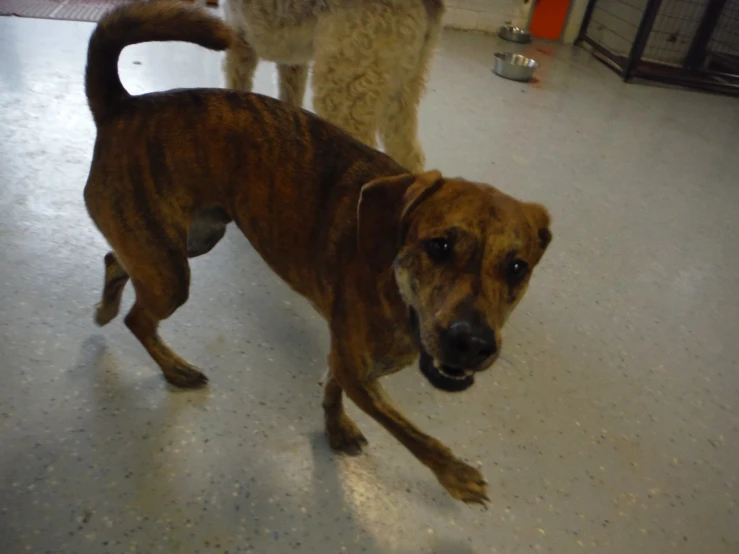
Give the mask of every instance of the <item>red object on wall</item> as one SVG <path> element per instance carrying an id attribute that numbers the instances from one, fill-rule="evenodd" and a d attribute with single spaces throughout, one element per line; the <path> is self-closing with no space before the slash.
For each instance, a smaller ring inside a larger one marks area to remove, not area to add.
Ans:
<path id="1" fill-rule="evenodd" d="M 529 31 L 534 37 L 555 40 L 559 40 L 563 32 L 567 17 L 571 0 L 537 0 L 533 10 Z"/>

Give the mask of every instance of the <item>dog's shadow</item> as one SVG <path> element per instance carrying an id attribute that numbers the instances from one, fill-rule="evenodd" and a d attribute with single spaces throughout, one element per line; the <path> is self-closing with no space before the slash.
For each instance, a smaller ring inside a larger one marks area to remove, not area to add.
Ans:
<path id="1" fill-rule="evenodd" d="M 402 538 L 403 521 L 408 519 L 407 507 L 393 505 L 398 496 L 389 494 L 371 455 L 348 458 L 332 455 L 322 431 L 309 434 L 308 465 L 297 465 L 311 472 L 305 479 L 296 475 L 288 476 L 308 486 L 307 501 L 291 503 L 280 464 L 258 463 L 245 459 L 238 462 L 241 468 L 237 475 L 214 475 L 206 463 L 221 441 L 215 440 L 199 448 L 186 444 L 188 436 L 208 438 L 208 429 L 188 433 L 201 423 L 197 412 L 211 410 L 209 389 L 182 392 L 164 385 L 157 386 L 150 381 L 161 381 L 161 376 L 152 371 L 151 377 L 133 380 L 120 376 L 113 356 L 107 352 L 104 338 L 96 334 L 82 343 L 79 357 L 68 375 L 84 389 L 84 381 L 90 398 L 89 418 L 86 423 L 89 440 L 99 446 L 95 463 L 107 463 L 106 476 L 109 484 L 88 502 L 92 510 L 110 496 L 126 499 L 116 517 L 123 522 L 137 521 L 136 527 L 146 534 L 161 528 L 170 552 L 193 551 L 195 543 L 207 551 L 209 546 L 253 547 L 257 551 L 276 547 L 271 536 L 264 536 L 264 528 L 280 529 L 288 522 L 315 520 L 331 527 L 301 530 L 312 537 L 328 542 L 326 551 L 339 551 L 343 545 L 351 552 L 353 542 L 362 547 L 357 551 L 415 553 L 421 549 L 408 549 L 406 540 L 394 542 L 388 532 L 390 525 L 396 527 L 393 533 Z M 468 542 L 423 537 L 428 541 L 424 550 L 438 554 L 464 554 L 473 552 Z M 119 531 L 97 527 L 94 531 L 112 544 L 126 539 Z M 457 504 L 450 500 L 439 507 L 445 512 Z M 277 512 L 274 501 L 288 496 Z M 232 481 L 242 482 L 242 488 L 230 490 Z M 299 542 L 302 538 L 287 536 L 285 540 Z M 228 450 L 222 447 L 219 455 L 229 457 Z M 435 493 L 421 490 L 421 498 Z"/>

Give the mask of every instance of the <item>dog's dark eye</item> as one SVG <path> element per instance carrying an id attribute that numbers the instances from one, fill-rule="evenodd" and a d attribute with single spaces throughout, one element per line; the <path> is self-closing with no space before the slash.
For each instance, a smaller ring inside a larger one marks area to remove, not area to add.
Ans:
<path id="1" fill-rule="evenodd" d="M 508 265 L 507 270 L 507 279 L 511 285 L 515 285 L 521 282 L 526 276 L 529 270 L 529 266 L 526 261 L 517 258 L 512 260 Z"/>
<path id="2" fill-rule="evenodd" d="M 435 238 L 426 241 L 425 246 L 426 252 L 433 261 L 440 263 L 450 260 L 452 255 L 452 244 L 445 238 Z"/>

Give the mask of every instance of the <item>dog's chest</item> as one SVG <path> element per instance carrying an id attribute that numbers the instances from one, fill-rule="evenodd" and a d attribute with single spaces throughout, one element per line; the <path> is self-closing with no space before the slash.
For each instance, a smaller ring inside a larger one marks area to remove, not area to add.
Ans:
<path id="1" fill-rule="evenodd" d="M 379 337 L 372 350 L 370 365 L 370 374 L 372 378 L 377 378 L 395 373 L 403 369 L 414 362 L 418 357 L 418 350 L 415 345 L 410 334 L 403 330 L 398 329 L 393 331 L 387 331 Z"/>

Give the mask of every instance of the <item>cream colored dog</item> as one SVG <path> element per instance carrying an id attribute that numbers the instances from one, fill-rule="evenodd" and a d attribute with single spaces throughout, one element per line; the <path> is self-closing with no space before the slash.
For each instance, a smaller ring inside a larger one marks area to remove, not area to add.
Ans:
<path id="1" fill-rule="evenodd" d="M 302 105 L 308 74 L 308 64 L 314 60 L 313 77 L 314 106 L 318 115 L 344 129 L 369 146 L 376 146 L 378 133 L 387 153 L 407 169 L 415 172 L 424 169 L 424 154 L 417 138 L 418 106 L 425 86 L 430 60 L 440 32 L 443 9 L 442 0 L 228 0 L 225 6 L 226 19 L 237 31 L 240 40 L 227 51 L 224 68 L 229 88 L 248 91 L 252 89 L 254 72 L 260 58 L 278 64 L 280 99 L 297 106 Z"/>

